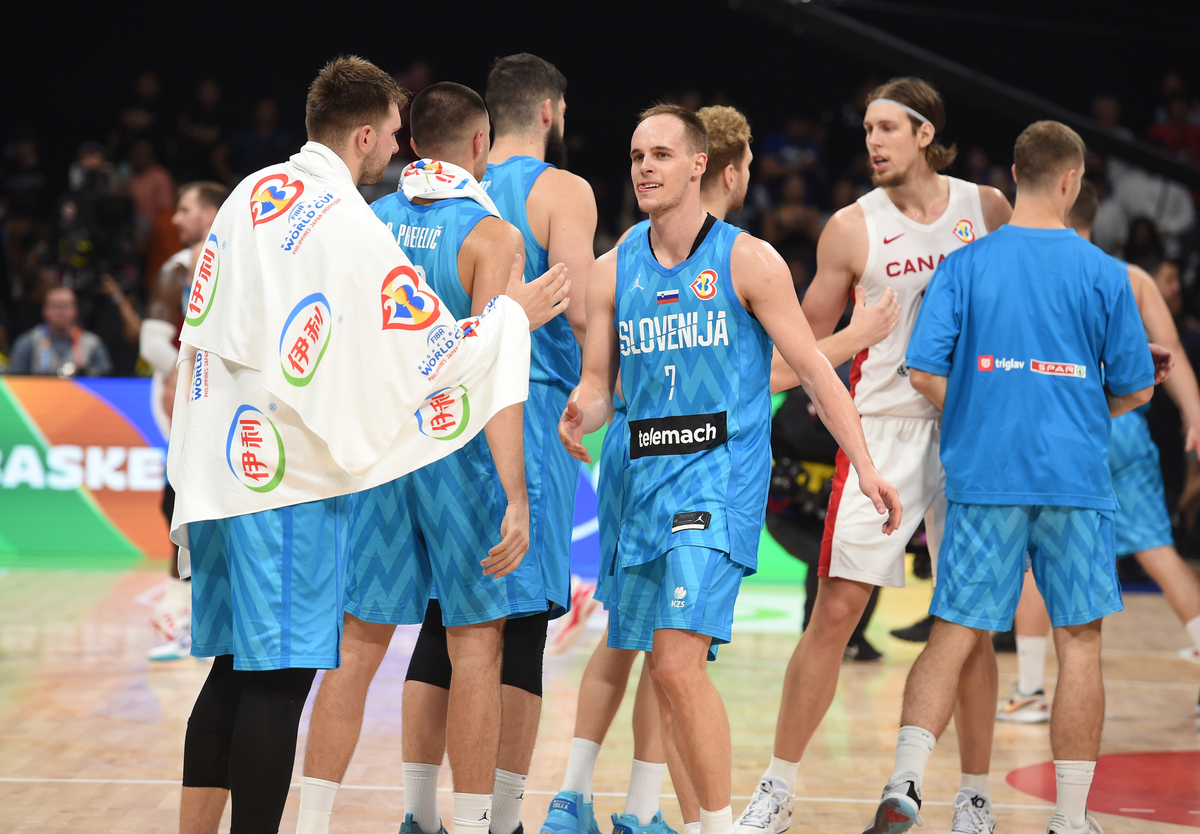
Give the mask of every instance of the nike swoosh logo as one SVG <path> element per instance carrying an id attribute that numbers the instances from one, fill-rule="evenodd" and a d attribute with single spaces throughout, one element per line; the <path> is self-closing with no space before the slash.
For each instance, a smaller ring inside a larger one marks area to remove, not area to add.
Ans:
<path id="1" fill-rule="evenodd" d="M 905 234 L 906 233 L 902 233 L 891 238 L 884 238 L 883 242 L 885 245 L 889 244 Z"/>

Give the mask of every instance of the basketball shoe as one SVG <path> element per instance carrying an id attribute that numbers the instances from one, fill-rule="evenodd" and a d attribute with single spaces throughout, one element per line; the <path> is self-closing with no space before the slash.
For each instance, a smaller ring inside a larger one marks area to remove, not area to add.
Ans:
<path id="1" fill-rule="evenodd" d="M 789 828 L 793 811 L 794 799 L 784 780 L 778 778 L 765 776 L 760 783 L 748 806 L 735 821 L 734 830 L 736 834 L 780 834 Z"/>
<path id="2" fill-rule="evenodd" d="M 997 710 L 997 720 L 1005 722 L 1027 724 L 1048 722 L 1050 718 L 1050 708 L 1042 690 L 1028 695 L 1020 691 L 1016 683 L 999 703 Z"/>
<path id="3" fill-rule="evenodd" d="M 190 624 L 176 634 L 174 638 L 163 644 L 153 648 L 147 652 L 147 660 L 154 662 L 173 661 L 189 657 L 192 644 Z"/>
<path id="4" fill-rule="evenodd" d="M 645 826 L 638 824 L 638 818 L 632 814 L 612 814 L 613 834 L 678 834 L 665 821 L 662 811 L 658 810 L 654 815 L 650 824 Z"/>
<path id="5" fill-rule="evenodd" d="M 404 821 L 400 827 L 399 834 L 426 834 L 414 821 L 412 813 L 406 813 Z M 436 834 L 449 834 L 443 824 Z"/>
<path id="6" fill-rule="evenodd" d="M 951 834 L 995 834 L 996 822 L 988 799 L 969 789 L 960 789 L 956 797 L 951 829 Z"/>
<path id="7" fill-rule="evenodd" d="M 548 814 L 540 829 L 540 834 L 599 834 L 599 829 L 594 817 L 593 802 L 583 802 L 581 793 L 573 791 L 560 791 L 550 803 Z"/>
<path id="8" fill-rule="evenodd" d="M 588 619 L 598 603 L 592 596 L 596 588 L 596 583 L 588 582 L 575 575 L 571 575 L 571 600 L 570 611 L 559 619 L 559 626 L 546 649 L 550 655 L 564 654 L 577 643 L 584 633 Z"/>
<path id="9" fill-rule="evenodd" d="M 909 830 L 914 825 L 924 825 L 919 815 L 921 799 L 912 780 L 886 786 L 881 802 L 877 809 L 872 826 L 865 830 L 862 834 L 901 834 Z"/>
<path id="10" fill-rule="evenodd" d="M 1192 646 L 1180 650 L 1179 654 L 1181 658 L 1196 663 L 1200 663 L 1200 646 Z"/>
<path id="11" fill-rule="evenodd" d="M 1068 822 L 1061 814 L 1055 813 L 1050 822 L 1047 830 L 1047 834 L 1104 834 L 1103 830 L 1093 817 L 1087 814 L 1085 825 L 1080 828 L 1070 828 Z"/>

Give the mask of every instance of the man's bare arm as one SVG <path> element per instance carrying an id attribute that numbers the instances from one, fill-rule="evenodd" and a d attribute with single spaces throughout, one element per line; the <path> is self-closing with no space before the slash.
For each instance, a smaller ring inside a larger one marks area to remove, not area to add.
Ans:
<path id="1" fill-rule="evenodd" d="M 1129 264 L 1129 276 L 1142 321 L 1150 340 L 1171 352 L 1176 366 L 1163 384 L 1168 394 L 1176 404 L 1184 418 L 1185 432 L 1185 451 L 1200 450 L 1200 391 L 1193 368 L 1182 345 L 1171 313 L 1152 278 L 1143 269 Z"/>
<path id="2" fill-rule="evenodd" d="M 1006 197 L 996 188 L 990 186 L 978 185 L 985 226 L 989 232 L 1008 222 L 1011 217 L 1012 209 Z"/>
<path id="3" fill-rule="evenodd" d="M 817 271 L 804 297 L 803 308 L 804 314 L 815 338 L 822 340 L 831 335 L 846 306 L 853 286 L 857 283 L 866 264 L 868 249 L 866 222 L 861 207 L 857 203 L 840 210 L 831 217 L 820 237 L 817 250 Z"/>
<path id="4" fill-rule="evenodd" d="M 1111 417 L 1115 418 L 1141 406 L 1150 401 L 1153 395 L 1154 386 L 1149 386 L 1143 389 L 1122 395 L 1113 395 L 1106 390 L 1106 397 L 1109 407 Z"/>
<path id="5" fill-rule="evenodd" d="M 947 377 L 915 369 L 909 367 L 909 377 L 911 385 L 938 409 L 943 410 L 947 386 Z"/>
<path id="6" fill-rule="evenodd" d="M 539 177 L 529 198 L 537 202 L 546 201 L 550 205 L 547 249 L 549 264 L 563 263 L 572 277 L 572 285 L 569 295 L 574 301 L 567 309 L 566 316 L 580 345 L 584 345 L 586 330 L 586 280 L 594 262 L 594 241 L 597 222 L 597 209 L 591 186 L 578 175 L 551 168 Z"/>
<path id="7" fill-rule="evenodd" d="M 776 251 L 766 243 L 746 235 L 740 235 L 734 243 L 731 260 L 732 280 L 740 300 L 756 316 L 808 393 L 822 420 L 858 472 L 863 493 L 869 497 L 880 513 L 889 512 L 883 531 L 889 534 L 899 527 L 902 510 L 897 492 L 880 474 L 873 463 L 862 432 L 861 421 L 847 390 L 819 349 L 797 301 L 788 268 Z"/>
<path id="8" fill-rule="evenodd" d="M 599 429 L 608 419 L 612 395 L 619 370 L 619 342 L 612 323 L 615 309 L 616 253 L 614 248 L 596 260 L 588 284 L 586 299 L 587 317 L 594 325 L 588 329 L 583 354 L 581 381 L 570 396 L 559 424 L 559 436 L 567 450 L 580 461 L 592 462 L 581 442 L 583 435 Z"/>

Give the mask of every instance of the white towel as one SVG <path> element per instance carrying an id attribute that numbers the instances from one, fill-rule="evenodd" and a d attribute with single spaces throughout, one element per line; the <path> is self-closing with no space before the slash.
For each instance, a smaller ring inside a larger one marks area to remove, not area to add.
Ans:
<path id="1" fill-rule="evenodd" d="M 221 208 L 197 265 L 183 331 L 167 473 L 178 495 L 172 527 L 172 540 L 186 548 L 188 522 L 233 516 L 322 499 L 385 483 L 444 456 L 468 442 L 497 410 L 527 398 L 530 348 L 527 319 L 518 304 L 500 295 L 477 317 L 456 323 L 355 189 L 347 166 L 327 147 L 311 141 L 286 163 L 265 169 L 240 183 Z"/>
<path id="2" fill-rule="evenodd" d="M 500 217 L 498 210 L 484 189 L 471 173 L 460 167 L 451 163 L 426 158 L 418 160 L 406 166 L 401 175 L 399 188 L 410 201 L 416 198 L 432 200 L 471 197 L 493 216 Z"/>

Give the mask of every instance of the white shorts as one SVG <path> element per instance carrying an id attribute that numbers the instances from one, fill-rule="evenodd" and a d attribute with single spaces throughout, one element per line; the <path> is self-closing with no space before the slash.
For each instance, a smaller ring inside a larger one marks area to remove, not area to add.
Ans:
<path id="1" fill-rule="evenodd" d="M 858 475 L 843 452 L 838 451 L 835 477 L 823 536 L 818 575 L 853 580 L 880 586 L 903 587 L 905 583 L 904 555 L 909 542 L 924 516 L 930 553 L 935 565 L 946 515 L 945 478 L 939 457 L 940 421 L 936 419 L 863 416 L 861 420 L 868 449 L 879 471 L 898 491 L 903 508 L 902 526 L 889 537 L 883 534 L 882 526 L 886 517 L 879 515 L 872 503 L 860 490 Z"/>

